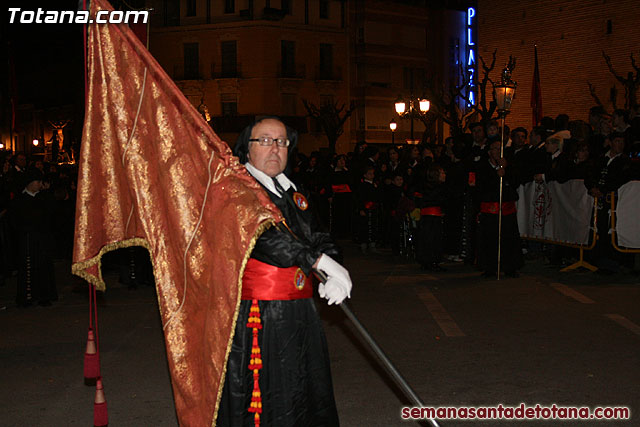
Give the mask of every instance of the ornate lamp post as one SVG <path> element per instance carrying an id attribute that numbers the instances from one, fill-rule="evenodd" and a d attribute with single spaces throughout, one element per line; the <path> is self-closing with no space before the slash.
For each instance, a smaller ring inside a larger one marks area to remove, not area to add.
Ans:
<path id="1" fill-rule="evenodd" d="M 430 101 L 422 98 L 414 98 L 413 94 L 407 102 L 399 96 L 395 103 L 395 110 L 398 115 L 403 118 L 408 116 L 411 120 L 410 135 L 412 142 L 414 139 L 414 126 L 413 121 L 415 116 L 423 116 L 430 110 Z"/>
<path id="2" fill-rule="evenodd" d="M 510 112 L 512 102 L 515 96 L 517 83 L 511 80 L 511 70 L 506 66 L 502 73 L 500 84 L 494 84 L 494 98 L 501 123 L 501 137 L 500 158 L 504 158 L 504 141 L 505 137 L 504 132 L 506 115 Z M 499 184 L 499 205 L 498 228 L 497 280 L 500 280 L 501 258 L 501 243 L 502 221 L 503 186 L 503 177 L 500 175 Z"/>
<path id="3" fill-rule="evenodd" d="M 392 144 L 395 144 L 394 140 L 395 132 L 397 128 L 397 124 L 393 118 L 389 124 L 390 129 L 392 133 Z"/>
<path id="4" fill-rule="evenodd" d="M 207 106 L 204 102 L 204 96 L 201 97 L 201 102 L 197 109 L 198 111 L 203 117 L 207 123 L 209 123 L 211 119 L 211 117 Z"/>

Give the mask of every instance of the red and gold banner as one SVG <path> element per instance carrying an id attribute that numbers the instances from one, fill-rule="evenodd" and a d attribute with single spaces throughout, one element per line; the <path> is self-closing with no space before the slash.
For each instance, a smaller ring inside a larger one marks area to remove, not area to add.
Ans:
<path id="1" fill-rule="evenodd" d="M 242 274 L 255 241 L 265 228 L 282 218 L 266 194 L 197 112 L 127 26 L 123 24 L 92 24 L 89 31 L 88 50 L 88 74 L 89 84 L 80 160 L 73 271 L 102 290 L 106 288 L 100 271 L 101 256 L 111 250 L 134 245 L 147 247 L 152 259 L 178 418 L 183 426 L 201 426 L 214 424 L 226 366 L 226 361 L 239 306 Z M 92 19 L 98 10 L 112 10 L 106 0 L 93 0 L 91 4 Z"/>

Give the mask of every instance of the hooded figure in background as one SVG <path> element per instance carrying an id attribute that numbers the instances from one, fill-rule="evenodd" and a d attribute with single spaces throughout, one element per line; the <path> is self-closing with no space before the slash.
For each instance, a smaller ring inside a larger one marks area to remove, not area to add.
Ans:
<path id="1" fill-rule="evenodd" d="M 262 185 L 273 202 L 281 211 L 285 221 L 268 229 L 258 238 L 243 275 L 242 294 L 232 345 L 228 359 L 223 391 L 218 412 L 217 426 L 252 426 L 260 423 L 271 426 L 339 426 L 333 391 L 326 339 L 314 304 L 311 273 L 313 269 L 323 271 L 329 279 L 318 287 L 318 294 L 332 304 L 338 304 L 350 296 L 351 282 L 348 271 L 337 262 L 339 251 L 328 234 L 319 230 L 309 202 L 308 194 L 285 175 L 288 159 L 297 143 L 297 132 L 285 126 L 278 117 L 266 116 L 246 128 L 238 138 L 234 151 L 251 175 Z"/>
<path id="2" fill-rule="evenodd" d="M 41 171 L 35 168 L 30 168 L 25 174 L 22 183 L 22 191 L 15 197 L 11 210 L 11 223 L 14 229 L 17 243 L 18 253 L 17 257 L 18 269 L 17 292 L 16 301 L 19 307 L 26 307 L 36 302 L 42 306 L 49 306 L 54 301 L 58 299 L 53 270 L 53 264 L 51 256 L 51 247 L 52 241 L 50 219 L 46 204 L 38 194 L 43 188 L 43 175 Z"/>

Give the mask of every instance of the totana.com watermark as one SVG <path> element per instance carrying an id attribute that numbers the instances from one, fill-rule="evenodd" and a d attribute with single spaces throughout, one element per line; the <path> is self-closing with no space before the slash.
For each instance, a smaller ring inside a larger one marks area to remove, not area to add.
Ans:
<path id="1" fill-rule="evenodd" d="M 10 13 L 9 23 L 15 23 L 30 24 L 34 23 L 41 24 L 53 24 L 74 23 L 79 24 L 96 23 L 100 24 L 139 23 L 148 23 L 149 11 L 112 11 L 101 10 L 96 13 L 95 19 L 91 18 L 89 11 L 84 10 L 78 11 L 67 11 L 45 10 L 39 8 L 36 10 L 26 10 L 16 7 L 7 8 Z"/>

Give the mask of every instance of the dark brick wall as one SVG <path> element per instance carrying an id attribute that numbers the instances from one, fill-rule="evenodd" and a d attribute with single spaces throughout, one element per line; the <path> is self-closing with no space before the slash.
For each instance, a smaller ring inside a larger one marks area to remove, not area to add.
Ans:
<path id="1" fill-rule="evenodd" d="M 479 52 L 488 62 L 494 49 L 498 49 L 496 67 L 491 77 L 498 80 L 500 70 L 504 67 L 511 53 L 517 58 L 517 65 L 512 78 L 518 82 L 517 96 L 512 106 L 512 112 L 507 119 L 510 127 L 523 126 L 531 128 L 531 115 L 530 100 L 534 61 L 534 44 L 538 44 L 538 54 L 544 114 L 554 117 L 561 113 L 568 113 L 570 118 L 587 120 L 589 107 L 596 105 L 589 93 L 588 80 L 595 86 L 597 95 L 610 113 L 613 108 L 609 100 L 610 87 L 617 81 L 608 70 L 602 55 L 603 50 L 610 56 L 615 70 L 626 77 L 628 71 L 633 71 L 629 57 L 632 52 L 640 66 L 640 0 L 544 0 L 532 1 L 478 0 L 478 36 Z M 624 107 L 624 89 L 618 84 L 618 108 Z M 607 20 L 611 20 L 611 33 L 607 34 Z"/>

